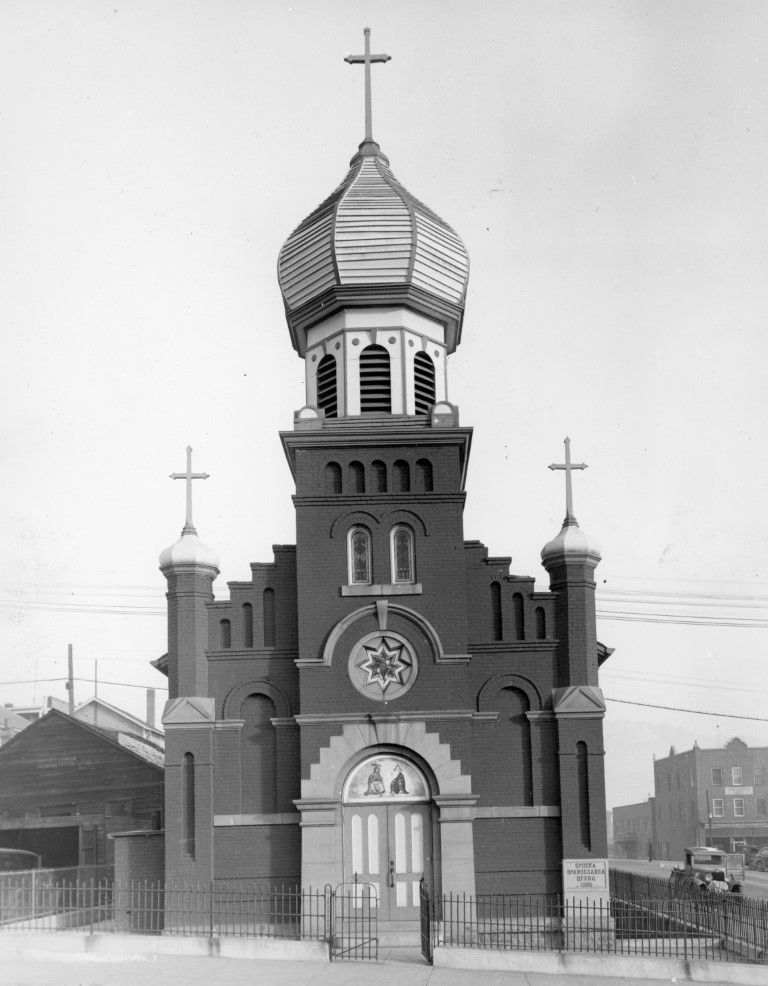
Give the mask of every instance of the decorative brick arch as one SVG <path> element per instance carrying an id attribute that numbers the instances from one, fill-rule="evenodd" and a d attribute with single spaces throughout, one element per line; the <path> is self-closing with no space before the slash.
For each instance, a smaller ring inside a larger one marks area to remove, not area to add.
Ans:
<path id="1" fill-rule="evenodd" d="M 479 712 L 495 711 L 493 701 L 495 695 L 504 688 L 515 688 L 521 691 L 527 696 L 531 712 L 542 711 L 542 702 L 541 697 L 536 687 L 530 680 L 515 674 L 499 673 L 488 679 L 478 692 L 477 701 L 477 708 Z"/>
<path id="2" fill-rule="evenodd" d="M 410 510 L 399 508 L 395 508 L 384 513 L 381 519 L 381 523 L 401 523 L 408 524 L 415 529 L 420 531 L 423 536 L 428 537 L 429 531 L 422 517 Z"/>
<path id="3" fill-rule="evenodd" d="M 253 680 L 233 687 L 226 696 L 223 703 L 223 719 L 236 719 L 241 718 L 241 710 L 243 702 L 252 694 L 262 694 L 271 699 L 274 704 L 277 718 L 290 718 L 293 714 L 290 707 L 290 703 L 283 691 L 270 682 L 263 680 Z"/>
<path id="4" fill-rule="evenodd" d="M 329 530 L 329 537 L 334 538 L 337 534 L 339 527 L 342 527 L 345 533 L 349 526 L 355 524 L 371 524 L 376 526 L 380 525 L 381 521 L 376 515 L 371 512 L 357 509 L 350 511 L 335 518 Z"/>
<path id="5" fill-rule="evenodd" d="M 434 778 L 437 788 L 433 793 L 441 795 L 471 795 L 471 776 L 461 773 L 461 762 L 452 758 L 450 744 L 441 742 L 439 732 L 429 732 L 422 721 L 375 721 L 368 719 L 345 724 L 342 734 L 331 738 L 329 744 L 318 751 L 318 760 L 311 765 L 309 778 L 301 781 L 301 799 L 320 799 L 330 801 L 338 801 L 351 763 L 359 758 L 361 753 L 367 749 L 374 750 L 383 746 L 399 747 L 406 755 L 411 751 L 424 761 Z"/>
<path id="6" fill-rule="evenodd" d="M 381 631 L 386 630 L 389 615 L 399 616 L 417 626 L 428 639 L 435 663 L 442 663 L 450 660 L 444 653 L 443 647 L 436 630 L 423 616 L 410 608 L 387 600 L 381 600 L 359 608 L 346 616 L 335 625 L 328 637 L 324 648 L 321 663 L 326 666 L 331 666 L 339 639 L 348 628 L 356 622 L 370 616 L 376 617 Z"/>

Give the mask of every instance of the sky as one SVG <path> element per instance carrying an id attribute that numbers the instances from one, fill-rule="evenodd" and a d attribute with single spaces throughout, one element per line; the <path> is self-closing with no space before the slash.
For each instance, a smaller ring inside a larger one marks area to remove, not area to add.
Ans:
<path id="1" fill-rule="evenodd" d="M 272 544 L 295 542 L 291 478 L 277 435 L 305 402 L 303 364 L 291 347 L 276 275 L 277 251 L 295 226 L 341 181 L 363 135 L 363 73 L 343 56 L 363 52 L 363 26 L 372 27 L 372 50 L 393 56 L 373 69 L 373 131 L 399 180 L 459 232 L 472 262 L 462 343 L 448 363 L 449 397 L 474 431 L 464 531 L 547 589 L 539 551 L 559 530 L 565 509 L 563 475 L 549 471 L 570 435 L 573 458 L 589 465 L 574 477 L 574 506 L 580 525 L 603 546 L 597 578 L 598 638 L 616 651 L 603 667 L 608 806 L 640 801 L 653 793 L 652 757 L 738 737 L 768 747 L 765 658 L 768 623 L 768 468 L 765 451 L 768 186 L 768 7 L 762 0 L 633 2 L 553 0 L 323 0 L 111 0 L 4 0 L 0 7 L 0 286 L 3 350 L 0 362 L 1 701 L 22 704 L 65 695 L 68 644 L 73 646 L 77 702 L 93 695 L 142 715 L 147 687 L 163 688 L 166 680 L 148 664 L 166 651 L 165 584 L 156 560 L 184 523 L 184 487 L 168 475 L 185 469 L 185 446 L 210 479 L 195 485 L 194 519 L 200 535 L 222 558 L 216 598 L 227 598 L 227 581 L 248 579 L 250 561 L 270 561 Z"/>

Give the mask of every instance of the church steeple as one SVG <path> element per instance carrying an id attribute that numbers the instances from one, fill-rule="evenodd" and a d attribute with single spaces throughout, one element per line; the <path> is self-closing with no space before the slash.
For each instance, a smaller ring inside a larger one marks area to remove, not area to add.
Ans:
<path id="1" fill-rule="evenodd" d="M 349 172 L 337 189 L 294 230 L 280 250 L 277 270 L 293 346 L 306 361 L 307 405 L 320 410 L 326 417 L 352 417 L 379 412 L 410 415 L 426 414 L 430 406 L 447 399 L 446 357 L 455 350 L 460 340 L 469 269 L 467 250 L 453 229 L 413 195 L 392 175 L 388 160 L 372 137 L 370 82 L 370 64 L 390 59 L 388 55 L 370 55 L 369 33 L 366 28 L 366 55 L 347 56 L 348 62 L 366 65 L 366 132 L 357 154 L 351 159 Z"/>

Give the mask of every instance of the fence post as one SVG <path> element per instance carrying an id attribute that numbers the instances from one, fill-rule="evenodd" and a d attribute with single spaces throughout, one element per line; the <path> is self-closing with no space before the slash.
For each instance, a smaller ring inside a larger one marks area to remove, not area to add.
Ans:
<path id="1" fill-rule="evenodd" d="M 93 875 L 90 878 L 90 935 L 92 936 L 94 932 L 94 894 Z"/>

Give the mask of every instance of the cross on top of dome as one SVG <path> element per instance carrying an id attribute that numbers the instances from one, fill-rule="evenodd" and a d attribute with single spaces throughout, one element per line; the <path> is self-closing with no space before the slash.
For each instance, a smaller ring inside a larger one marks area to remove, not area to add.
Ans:
<path id="1" fill-rule="evenodd" d="M 373 141 L 372 130 L 371 63 L 385 63 L 391 59 L 390 55 L 382 53 L 376 54 L 370 54 L 370 28 L 364 28 L 365 50 L 364 55 L 349 55 L 345 57 L 345 61 L 350 64 L 364 64 L 365 96 L 365 138 L 360 147 L 360 151 L 363 155 L 379 153 L 379 146 Z"/>

